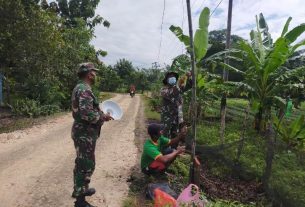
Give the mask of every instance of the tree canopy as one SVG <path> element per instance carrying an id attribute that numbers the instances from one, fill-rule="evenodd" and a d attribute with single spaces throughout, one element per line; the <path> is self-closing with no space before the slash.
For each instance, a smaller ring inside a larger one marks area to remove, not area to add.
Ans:
<path id="1" fill-rule="evenodd" d="M 70 93 L 77 81 L 76 71 L 79 63 L 90 61 L 99 64 L 98 56 L 103 52 L 96 50 L 90 43 L 94 35 L 94 27 L 97 23 L 93 25 L 92 21 L 96 18 L 94 12 L 99 1 L 60 1 L 49 3 L 46 1 L 26 1 L 22 0 L 10 1 L 0 0 L 0 11 L 1 15 L 0 24 L 0 71 L 4 76 L 4 84 L 5 102 L 13 106 L 17 99 L 21 99 L 28 98 L 34 100 L 40 105 L 56 105 L 62 108 L 68 108 L 70 105 Z M 69 13 L 65 12 L 64 4 L 68 5 Z"/>

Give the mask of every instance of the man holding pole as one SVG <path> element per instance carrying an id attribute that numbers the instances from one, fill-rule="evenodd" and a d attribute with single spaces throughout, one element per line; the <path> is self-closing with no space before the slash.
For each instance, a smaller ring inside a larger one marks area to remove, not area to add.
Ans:
<path id="1" fill-rule="evenodd" d="M 190 78 L 191 74 L 189 71 L 186 75 L 187 77 L 186 85 L 183 85 L 183 81 L 179 80 L 178 86 L 177 84 L 179 76 L 177 72 L 167 72 L 163 80 L 164 87 L 161 90 L 162 101 L 161 116 L 161 120 L 164 125 L 163 134 L 167 137 L 171 139 L 177 136 L 179 130 L 179 126 L 183 121 L 182 105 L 183 103 L 182 95 L 185 91 L 189 90 L 192 86 L 192 82 Z M 175 148 L 178 146 L 176 145 L 173 147 Z"/>

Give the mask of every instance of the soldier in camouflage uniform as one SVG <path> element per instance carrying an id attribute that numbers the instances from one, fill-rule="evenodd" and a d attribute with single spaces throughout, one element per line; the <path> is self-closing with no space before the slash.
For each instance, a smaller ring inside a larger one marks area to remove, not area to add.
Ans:
<path id="1" fill-rule="evenodd" d="M 91 207 L 91 205 L 85 201 L 85 196 L 92 196 L 95 192 L 95 188 L 89 188 L 90 179 L 95 169 L 95 151 L 96 141 L 99 137 L 101 127 L 104 121 L 108 121 L 112 119 L 109 115 L 105 114 L 100 110 L 98 101 L 92 92 L 91 87 L 94 83 L 97 69 L 95 68 L 93 63 L 84 63 L 80 65 L 78 73 L 80 80 L 74 89 L 72 95 L 72 113 L 74 120 L 72 128 L 72 137 L 76 151 L 76 155 L 74 172 L 74 190 L 72 194 L 72 197 L 76 198 L 75 207 Z"/>
<path id="2" fill-rule="evenodd" d="M 162 101 L 161 116 L 161 120 L 164 125 L 163 135 L 171 139 L 177 136 L 179 129 L 179 125 L 183 119 L 182 114 L 182 104 L 183 102 L 182 95 L 185 91 L 189 90 L 192 86 L 192 82 L 190 78 L 190 73 L 186 73 L 188 78 L 185 86 L 182 86 L 181 82 L 179 82 L 179 86 L 177 86 L 177 82 L 179 77 L 178 73 L 172 72 L 167 72 L 163 81 L 164 86 L 161 90 Z"/>

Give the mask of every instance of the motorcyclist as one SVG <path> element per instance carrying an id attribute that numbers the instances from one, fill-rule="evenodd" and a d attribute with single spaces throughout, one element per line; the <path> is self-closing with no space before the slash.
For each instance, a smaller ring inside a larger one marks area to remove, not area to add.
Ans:
<path id="1" fill-rule="evenodd" d="M 129 90 L 130 95 L 132 98 L 135 94 L 136 89 L 134 84 L 131 84 Z"/>

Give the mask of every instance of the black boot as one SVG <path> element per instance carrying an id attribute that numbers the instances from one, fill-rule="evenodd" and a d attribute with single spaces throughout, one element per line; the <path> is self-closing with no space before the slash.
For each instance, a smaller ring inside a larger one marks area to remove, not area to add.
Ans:
<path id="1" fill-rule="evenodd" d="M 83 196 L 93 196 L 91 195 L 95 194 L 96 190 L 93 188 L 88 188 L 80 195 Z M 74 198 L 77 198 L 78 197 L 75 193 L 74 191 L 72 194 L 73 199 Z"/>
<path id="2" fill-rule="evenodd" d="M 85 196 L 91 196 L 96 193 L 96 192 L 95 188 L 89 188 L 85 190 L 83 194 Z"/>
<path id="3" fill-rule="evenodd" d="M 74 207 L 96 207 L 92 205 L 86 201 L 84 196 L 79 196 L 78 198 L 77 196 Z"/>

